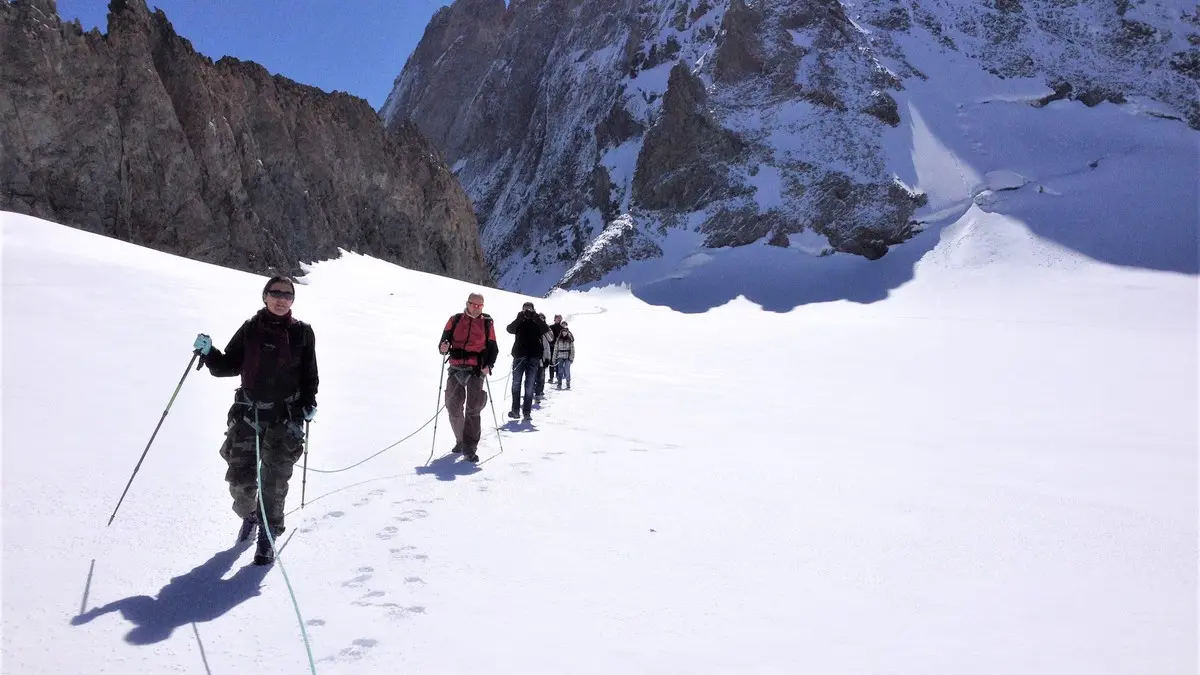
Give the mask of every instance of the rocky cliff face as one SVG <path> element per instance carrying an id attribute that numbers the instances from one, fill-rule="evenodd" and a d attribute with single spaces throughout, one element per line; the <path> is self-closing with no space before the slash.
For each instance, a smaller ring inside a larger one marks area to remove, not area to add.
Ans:
<path id="1" fill-rule="evenodd" d="M 816 253 L 840 251 L 878 258 L 922 228 L 913 215 L 930 197 L 897 180 L 885 138 L 915 121 L 898 101 L 909 82 L 944 82 L 951 99 L 954 78 L 925 64 L 943 62 L 987 76 L 1030 81 L 1032 107 L 1065 97 L 1091 105 L 1146 97 L 1162 104 L 1157 113 L 1200 129 L 1200 12 L 1185 0 L 523 0 L 459 0 L 436 14 L 381 112 L 394 129 L 412 120 L 443 151 L 477 206 L 486 251 L 503 287 L 540 294 L 552 287 L 621 280 L 622 267 L 676 247 L 727 247 L 762 241 L 785 247 L 799 233 Z"/>
<path id="2" fill-rule="evenodd" d="M 412 268 L 476 282 L 489 282 L 471 202 L 436 150 L 411 123 L 394 125 L 389 135 L 366 101 L 341 93 L 329 94 L 269 73 L 258 65 L 229 58 L 213 63 L 175 33 L 163 12 L 149 12 L 143 0 L 112 0 L 107 35 L 60 22 L 53 0 L 0 1 L 0 209 L 22 212 L 197 259 L 250 271 L 297 270 L 299 262 L 335 257 L 339 247 L 380 257 Z"/>

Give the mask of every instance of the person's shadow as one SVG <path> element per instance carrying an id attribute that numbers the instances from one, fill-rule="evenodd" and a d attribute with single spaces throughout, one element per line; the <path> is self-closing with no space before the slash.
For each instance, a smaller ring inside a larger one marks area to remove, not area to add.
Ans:
<path id="1" fill-rule="evenodd" d="M 233 566 L 240 554 L 249 547 L 250 542 L 242 542 L 227 550 L 217 553 L 209 560 L 185 574 L 175 577 L 154 596 L 131 596 L 87 611 L 72 618 L 71 625 L 82 625 L 111 612 L 120 611 L 124 618 L 135 625 L 125 637 L 125 642 L 136 645 L 147 645 L 167 640 L 177 627 L 216 619 L 240 604 L 260 594 L 261 583 L 271 566 L 246 565 L 228 580 L 222 578 Z"/>
<path id="2" fill-rule="evenodd" d="M 482 470 L 475 463 L 459 460 L 463 456 L 459 454 L 451 454 L 437 459 L 425 466 L 414 467 L 417 475 L 434 475 L 439 481 L 452 481 L 459 477 L 469 476 Z"/>

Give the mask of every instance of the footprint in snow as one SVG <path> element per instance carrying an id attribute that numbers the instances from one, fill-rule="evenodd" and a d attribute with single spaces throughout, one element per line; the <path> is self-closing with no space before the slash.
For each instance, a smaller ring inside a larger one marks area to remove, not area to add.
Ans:
<path id="1" fill-rule="evenodd" d="M 395 517 L 395 520 L 403 522 L 408 522 L 413 520 L 426 518 L 428 516 L 428 512 L 422 509 L 416 509 L 414 510 L 406 511 Z"/>
<path id="2" fill-rule="evenodd" d="M 401 547 L 389 549 L 394 559 L 405 560 L 413 560 L 424 561 L 428 560 L 428 556 L 424 554 L 416 553 L 416 547 L 409 545 Z"/>
<path id="3" fill-rule="evenodd" d="M 366 638 L 352 640 L 351 646 L 340 650 L 338 654 L 320 659 L 321 662 L 342 662 L 353 661 L 361 659 L 370 649 L 378 644 L 377 640 Z"/>
<path id="4" fill-rule="evenodd" d="M 345 587 L 349 587 L 353 588 L 357 587 L 361 587 L 364 583 L 372 578 L 373 567 L 363 567 L 358 569 L 359 575 L 348 581 L 341 583 Z"/>

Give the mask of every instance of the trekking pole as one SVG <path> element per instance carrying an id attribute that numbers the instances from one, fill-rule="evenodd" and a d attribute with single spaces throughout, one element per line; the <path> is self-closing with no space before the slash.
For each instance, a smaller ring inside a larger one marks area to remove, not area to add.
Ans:
<path id="1" fill-rule="evenodd" d="M 305 430 L 304 455 L 302 477 L 301 509 L 305 507 L 305 495 L 307 472 L 307 460 L 309 445 L 309 438 L 310 420 L 305 420 Z"/>
<path id="2" fill-rule="evenodd" d="M 187 367 L 159 420 L 141 456 L 138 461 L 132 474 L 106 526 L 110 526 L 114 519 L 116 514 L 149 450 L 171 407 L 181 388 L 183 383 L 200 353 L 198 349 L 193 352 Z M 202 363 L 197 366 L 197 371 L 202 367 Z"/>
<path id="3" fill-rule="evenodd" d="M 494 398 L 492 395 L 490 387 L 490 377 L 484 379 L 488 389 L 488 397 L 492 412 L 495 426 L 497 433 L 497 438 L 501 453 L 504 451 L 497 417 L 494 406 Z"/>
<path id="4" fill-rule="evenodd" d="M 431 443 L 431 451 L 426 463 L 427 466 L 432 460 L 436 445 L 436 432 L 441 409 L 441 397 L 443 389 L 443 384 L 446 371 L 446 365 L 450 356 L 447 355 L 443 360 L 440 371 L 437 401 L 434 423 L 433 436 Z"/>

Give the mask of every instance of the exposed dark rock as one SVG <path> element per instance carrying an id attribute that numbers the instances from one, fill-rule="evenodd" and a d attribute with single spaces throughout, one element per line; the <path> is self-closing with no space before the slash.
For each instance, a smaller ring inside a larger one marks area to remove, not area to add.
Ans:
<path id="1" fill-rule="evenodd" d="M 640 135 L 644 130 L 644 126 L 634 119 L 621 103 L 614 103 L 607 117 L 595 127 L 595 137 L 598 148 L 603 149 L 619 145 L 630 139 Z"/>
<path id="2" fill-rule="evenodd" d="M 634 261 L 656 258 L 662 255 L 662 249 L 649 237 L 637 229 L 631 216 L 626 214 L 609 223 L 599 237 L 583 252 L 578 261 L 564 276 L 556 286 L 567 288 L 597 281 L 610 272 L 621 268 Z"/>
<path id="3" fill-rule="evenodd" d="M 883 91 L 876 91 L 871 93 L 870 103 L 864 111 L 888 125 L 894 127 L 899 125 L 900 119 L 897 103 L 891 95 Z"/>
<path id="4" fill-rule="evenodd" d="M 639 157 L 632 185 L 634 202 L 647 209 L 695 210 L 710 202 L 730 196 L 734 190 L 720 165 L 737 157 L 745 146 L 734 133 L 724 129 L 707 114 L 703 107 L 707 97 L 702 82 L 680 62 L 671 71 L 660 120 L 647 132 Z"/>
<path id="5" fill-rule="evenodd" d="M 743 0 L 731 0 L 723 18 L 721 26 L 722 37 L 719 41 L 715 57 L 714 76 L 719 82 L 737 82 L 747 77 L 763 73 L 766 69 L 760 35 L 763 16 L 760 10 L 748 8 Z"/>
<path id="6" fill-rule="evenodd" d="M 298 262 L 336 257 L 339 246 L 415 268 L 477 282 L 489 281 L 470 200 L 431 146 L 412 125 L 402 125 L 390 136 L 366 101 L 341 93 L 328 94 L 271 74 L 256 64 L 226 58 L 214 63 L 177 35 L 162 11 L 150 12 L 143 0 L 113 0 L 106 35 L 60 22 L 51 0 L 0 2 L 0 91 L 6 100 L 0 107 L 0 207 L 205 261 L 249 271 L 298 270 Z"/>

